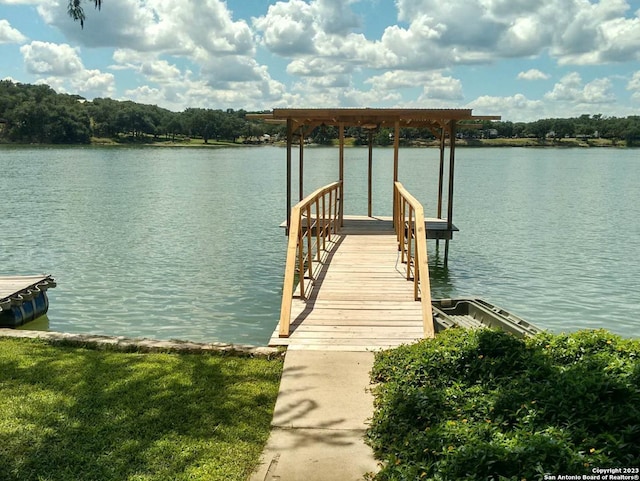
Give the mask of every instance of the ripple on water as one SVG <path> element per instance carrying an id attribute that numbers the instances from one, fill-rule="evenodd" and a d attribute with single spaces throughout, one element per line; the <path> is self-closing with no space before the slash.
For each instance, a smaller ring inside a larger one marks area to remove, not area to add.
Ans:
<path id="1" fill-rule="evenodd" d="M 50 292 L 49 329 L 61 331 L 263 344 L 276 325 L 279 312 L 286 239 L 278 225 L 284 218 L 285 194 L 284 150 L 275 148 L 212 150 L 134 149 L 0 149 L 1 178 L 0 257 L 3 274 L 53 273 L 59 286 Z M 433 297 L 478 296 L 495 303 L 546 329 L 559 331 L 604 327 L 621 334 L 640 337 L 640 305 L 637 299 L 640 274 L 640 221 L 634 211 L 640 203 L 640 168 L 636 151 L 500 149 L 460 149 L 457 154 L 454 222 L 461 229 L 451 243 L 449 269 L 442 268 L 443 244 L 438 251 L 430 241 L 429 252 Z M 423 149 L 402 150 L 400 180 L 424 203 L 428 215 L 433 215 L 438 161 L 426 161 Z M 347 213 L 366 209 L 366 161 L 366 151 L 352 148 L 347 154 Z M 374 214 L 387 215 L 390 211 L 392 154 L 384 150 L 375 152 Z M 308 190 L 335 179 L 335 149 L 308 149 L 305 173 Z M 32 195 L 36 184 L 39 196 Z"/>

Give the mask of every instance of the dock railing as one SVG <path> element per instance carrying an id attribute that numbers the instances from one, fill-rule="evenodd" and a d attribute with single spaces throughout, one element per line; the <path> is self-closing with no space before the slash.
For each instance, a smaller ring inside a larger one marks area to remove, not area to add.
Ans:
<path id="1" fill-rule="evenodd" d="M 313 288 L 314 270 L 321 262 L 322 254 L 327 248 L 327 242 L 331 242 L 332 235 L 337 233 L 340 227 L 342 214 L 341 203 L 342 182 L 340 181 L 319 188 L 301 201 L 292 208 L 289 226 L 283 291 L 279 327 L 279 337 L 289 337 L 292 302 L 295 295 L 297 278 L 298 297 L 304 299 L 308 298 Z"/>
<path id="2" fill-rule="evenodd" d="M 424 334 L 425 338 L 435 338 L 435 331 L 433 322 L 427 252 L 426 229 L 423 206 L 408 192 L 400 182 L 394 182 L 394 227 L 398 242 L 398 247 L 400 254 L 401 262 L 406 264 L 406 274 L 407 280 L 413 280 L 414 286 L 414 298 L 421 301 Z"/>

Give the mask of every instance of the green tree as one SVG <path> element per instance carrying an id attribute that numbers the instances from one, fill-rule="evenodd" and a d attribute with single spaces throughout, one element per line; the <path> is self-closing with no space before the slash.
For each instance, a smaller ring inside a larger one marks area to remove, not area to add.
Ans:
<path id="1" fill-rule="evenodd" d="M 525 131 L 527 135 L 530 135 L 539 139 L 544 139 L 546 136 L 552 129 L 551 121 L 548 119 L 543 119 L 528 124 L 526 131 Z"/>
<path id="2" fill-rule="evenodd" d="M 570 119 L 553 119 L 551 123 L 552 132 L 554 133 L 554 138 L 574 137 L 575 133 L 575 123 Z"/>
<path id="3" fill-rule="evenodd" d="M 392 142 L 392 133 L 391 129 L 385 128 L 381 128 L 377 133 L 374 138 L 374 144 L 381 146 L 389 146 Z"/>
<path id="4" fill-rule="evenodd" d="M 498 132 L 498 136 L 501 137 L 510 138 L 514 137 L 515 133 L 515 127 L 513 122 L 507 121 L 505 122 L 493 122 L 493 126 Z"/>
<path id="5" fill-rule="evenodd" d="M 164 131 L 167 136 L 171 135 L 171 140 L 175 142 L 176 135 L 183 134 L 185 129 L 181 118 L 179 114 L 175 114 L 166 118 L 163 127 Z"/>
<path id="6" fill-rule="evenodd" d="M 118 111 L 121 107 L 121 102 L 110 99 L 97 98 L 86 104 L 86 108 L 92 121 L 92 126 L 94 134 L 101 137 L 115 137 L 118 132 L 116 121 Z"/>
<path id="7" fill-rule="evenodd" d="M 312 130 L 311 137 L 313 142 L 322 145 L 330 145 L 334 139 L 338 138 L 338 133 L 336 128 L 332 126 L 321 125 Z"/>

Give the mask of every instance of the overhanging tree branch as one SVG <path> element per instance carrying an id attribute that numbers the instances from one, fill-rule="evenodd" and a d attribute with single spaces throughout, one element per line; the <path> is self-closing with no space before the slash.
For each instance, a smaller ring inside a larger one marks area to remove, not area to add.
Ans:
<path id="1" fill-rule="evenodd" d="M 84 25 L 85 16 L 84 11 L 82 7 L 82 0 L 69 0 L 68 9 L 68 13 L 71 18 L 75 21 L 80 21 L 81 27 L 82 29 Z M 102 0 L 93 0 L 96 9 L 101 9 Z"/>

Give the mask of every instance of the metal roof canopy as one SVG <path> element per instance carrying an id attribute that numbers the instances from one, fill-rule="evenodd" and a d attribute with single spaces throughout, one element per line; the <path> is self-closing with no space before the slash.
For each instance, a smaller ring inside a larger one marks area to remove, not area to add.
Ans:
<path id="1" fill-rule="evenodd" d="M 361 127 L 369 130 L 368 210 L 368 217 L 372 216 L 372 150 L 373 131 L 384 127 L 394 129 L 394 182 L 398 180 L 398 169 L 400 138 L 400 128 L 428 128 L 439 141 L 440 164 L 437 214 L 438 219 L 442 219 L 442 203 L 443 197 L 446 138 L 450 138 L 449 145 L 447 222 L 447 229 L 452 232 L 454 174 L 456 133 L 459 126 L 463 126 L 465 122 L 475 122 L 483 120 L 500 120 L 501 116 L 474 116 L 471 109 L 398 109 L 352 108 L 290 109 L 275 109 L 270 113 L 249 115 L 248 117 L 262 119 L 268 122 L 286 123 L 287 127 L 287 226 L 289 225 L 291 210 L 291 167 L 294 136 L 299 137 L 299 189 L 300 201 L 304 198 L 303 180 L 304 150 L 304 136 L 320 125 L 336 126 L 339 130 L 339 180 L 344 183 L 344 127 Z M 449 240 L 447 238 L 445 246 L 445 265 L 447 264 Z"/>

